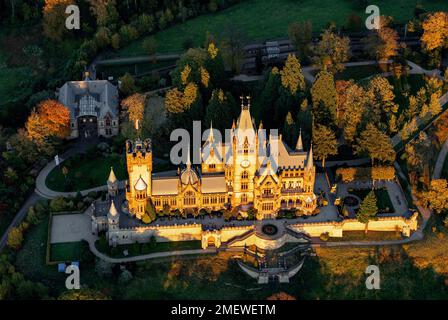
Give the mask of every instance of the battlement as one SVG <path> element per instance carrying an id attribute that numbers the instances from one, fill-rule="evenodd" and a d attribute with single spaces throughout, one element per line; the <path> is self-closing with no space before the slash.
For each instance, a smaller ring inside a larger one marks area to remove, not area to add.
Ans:
<path id="1" fill-rule="evenodd" d="M 131 154 L 135 157 L 137 154 L 141 154 L 152 153 L 152 144 L 150 139 L 146 139 L 143 141 L 139 139 L 138 139 L 134 141 L 128 140 L 126 142 L 126 152 L 128 155 Z"/>

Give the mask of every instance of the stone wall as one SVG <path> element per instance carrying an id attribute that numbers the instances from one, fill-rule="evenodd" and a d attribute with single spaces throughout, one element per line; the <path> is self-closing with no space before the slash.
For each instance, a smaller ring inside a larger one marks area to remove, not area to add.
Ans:
<path id="1" fill-rule="evenodd" d="M 298 232 L 302 232 L 313 237 L 317 237 L 324 233 L 328 232 L 331 237 L 342 237 L 344 231 L 366 231 L 366 224 L 362 223 L 355 219 L 347 219 L 340 222 L 307 223 L 291 225 L 288 227 Z M 410 236 L 410 232 L 417 230 L 417 219 L 418 213 L 416 212 L 408 219 L 401 217 L 388 217 L 378 218 L 378 220 L 373 220 L 368 222 L 367 227 L 367 231 L 400 231 L 405 236 Z"/>

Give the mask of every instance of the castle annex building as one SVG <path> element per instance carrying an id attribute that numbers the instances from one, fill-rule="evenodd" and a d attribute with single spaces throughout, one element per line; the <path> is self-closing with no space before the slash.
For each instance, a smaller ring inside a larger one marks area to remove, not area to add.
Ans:
<path id="1" fill-rule="evenodd" d="M 70 128 L 71 132 L 70 137 L 75 138 L 81 137 L 86 138 L 98 136 L 110 137 L 117 134 L 119 130 L 118 99 L 118 91 L 116 87 L 107 80 L 91 80 L 87 78 L 82 81 L 70 81 L 66 83 L 59 89 L 57 94 L 59 102 L 66 106 L 70 111 Z"/>

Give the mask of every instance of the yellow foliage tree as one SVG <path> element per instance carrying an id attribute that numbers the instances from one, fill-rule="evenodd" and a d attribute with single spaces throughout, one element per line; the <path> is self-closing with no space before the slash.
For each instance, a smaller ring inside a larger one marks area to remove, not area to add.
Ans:
<path id="1" fill-rule="evenodd" d="M 166 93 L 165 100 L 165 106 L 168 112 L 173 113 L 180 113 L 184 111 L 185 109 L 183 103 L 183 93 L 176 88 L 173 88 Z"/>
<path id="2" fill-rule="evenodd" d="M 60 41 L 64 33 L 68 31 L 65 27 L 66 14 L 65 13 L 66 8 L 70 5 L 75 4 L 75 0 L 46 0 L 43 9 L 43 31 L 45 36 L 55 41 Z"/>
<path id="3" fill-rule="evenodd" d="M 213 42 L 210 42 L 208 46 L 207 50 L 211 58 L 211 59 L 215 59 L 217 57 L 219 50 Z"/>
<path id="4" fill-rule="evenodd" d="M 140 93 L 136 93 L 132 95 L 123 100 L 121 104 L 123 108 L 123 109 L 127 109 L 128 114 L 130 122 L 134 123 L 138 120 L 140 123 L 143 121 L 145 105 L 146 98 L 145 95 L 139 94 Z"/>
<path id="5" fill-rule="evenodd" d="M 191 68 L 187 63 L 181 73 L 181 80 L 183 85 L 186 85 L 188 82 L 191 71 Z"/>
<path id="6" fill-rule="evenodd" d="M 281 82 L 285 89 L 289 90 L 292 95 L 295 95 L 299 89 L 302 90 L 305 88 L 305 82 L 300 63 L 296 56 L 292 54 L 289 54 L 285 63 L 285 65 L 281 71 L 280 70 Z"/>
<path id="7" fill-rule="evenodd" d="M 191 82 L 189 83 L 188 83 L 184 90 L 183 99 L 182 98 L 184 106 L 189 108 L 192 104 L 196 101 L 198 93 L 198 88 L 196 84 Z"/>
<path id="8" fill-rule="evenodd" d="M 201 79 L 201 83 L 207 88 L 209 84 L 210 79 L 210 75 L 208 71 L 205 68 L 201 66 L 200 69 Z"/>
<path id="9" fill-rule="evenodd" d="M 425 48 L 430 51 L 439 48 L 443 47 L 447 45 L 448 35 L 448 13 L 444 12 L 436 12 L 429 15 L 422 24 L 423 34 L 421 40 Z"/>

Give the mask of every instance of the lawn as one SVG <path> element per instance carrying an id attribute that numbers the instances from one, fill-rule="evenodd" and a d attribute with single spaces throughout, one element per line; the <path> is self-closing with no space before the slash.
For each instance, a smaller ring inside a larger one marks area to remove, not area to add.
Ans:
<path id="1" fill-rule="evenodd" d="M 129 73 L 133 75 L 141 75 L 148 74 L 153 71 L 159 69 L 175 65 L 176 61 L 160 61 L 155 63 L 148 62 L 133 64 L 102 64 L 97 66 L 97 73 L 102 75 L 102 78 L 106 79 L 111 76 L 115 78 L 121 77 L 124 73 Z"/>
<path id="2" fill-rule="evenodd" d="M 101 252 L 115 258 L 120 258 L 124 257 L 123 252 L 124 250 L 128 250 L 128 256 L 135 256 L 152 253 L 159 252 L 173 251 L 180 250 L 192 250 L 201 249 L 201 241 L 197 240 L 189 241 L 161 242 L 153 243 L 136 243 L 128 245 L 119 245 L 114 248 L 109 246 L 104 236 L 95 242 L 96 248 Z"/>
<path id="3" fill-rule="evenodd" d="M 118 180 L 123 180 L 127 178 L 125 157 L 120 155 L 112 154 L 113 155 L 103 156 L 100 155 L 93 157 L 83 155 L 75 156 L 63 162 L 59 167 L 55 167 L 49 174 L 46 180 L 46 183 L 49 188 L 56 191 L 64 191 L 66 192 L 83 190 L 100 186 L 105 185 L 107 181 L 110 172 L 110 168 L 113 167 L 116 176 Z M 65 177 L 62 170 L 65 166 L 68 170 L 67 178 Z"/>
<path id="4" fill-rule="evenodd" d="M 372 64 L 374 65 L 367 65 L 351 67 L 346 67 L 343 72 L 335 74 L 335 80 L 348 80 L 352 79 L 356 81 L 362 80 L 369 77 L 373 77 L 374 75 L 379 74 L 383 72 L 378 66 L 377 64 Z"/>
<path id="5" fill-rule="evenodd" d="M 182 43 L 187 39 L 191 39 L 194 45 L 198 46 L 203 44 L 206 32 L 210 32 L 218 38 L 222 36 L 223 31 L 232 26 L 244 31 L 248 42 L 263 41 L 276 38 L 286 38 L 288 25 L 292 22 L 311 20 L 314 32 L 319 32 L 330 22 L 334 22 L 339 26 L 346 25 L 348 17 L 353 13 L 357 14 L 362 19 L 366 18 L 365 7 L 357 5 L 355 1 L 343 0 L 345 1 L 323 0 L 317 2 L 312 0 L 295 1 L 287 0 L 247 0 L 214 14 L 205 14 L 154 34 L 158 44 L 158 52 L 163 53 L 182 52 Z M 405 22 L 413 18 L 414 9 L 417 3 L 422 4 L 425 9 L 429 11 L 441 10 L 448 11 L 448 3 L 442 1 L 420 0 L 411 0 L 391 1 L 382 0 L 370 2 L 368 4 L 377 4 L 381 10 L 381 14 L 393 16 L 395 22 L 400 23 Z M 117 56 L 135 56 L 144 54 L 141 44 L 141 39 L 118 51 Z"/>
<path id="6" fill-rule="evenodd" d="M 403 239 L 400 232 L 393 232 L 369 231 L 367 234 L 363 231 L 343 231 L 343 238 L 330 237 L 328 241 L 331 242 L 354 241 L 380 241 L 395 240 L 399 240 Z"/>
<path id="7" fill-rule="evenodd" d="M 376 196 L 377 200 L 377 206 L 380 212 L 385 213 L 387 213 L 394 212 L 394 208 L 393 206 L 387 190 L 386 188 L 382 188 L 378 189 L 375 189 L 374 192 Z M 362 201 L 367 195 L 371 190 L 372 189 L 354 189 L 348 192 L 359 197 Z"/>
<path id="8" fill-rule="evenodd" d="M 85 242 L 71 242 L 67 243 L 61 243 L 51 244 L 50 253 L 50 261 L 77 261 L 81 260 L 83 254 L 86 246 L 88 251 L 88 244 Z"/>

